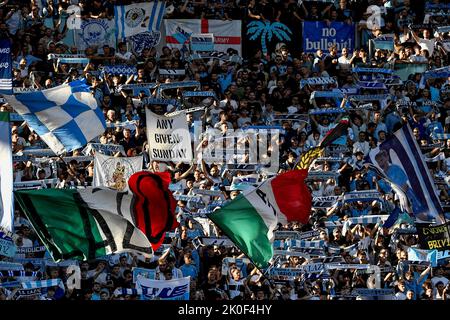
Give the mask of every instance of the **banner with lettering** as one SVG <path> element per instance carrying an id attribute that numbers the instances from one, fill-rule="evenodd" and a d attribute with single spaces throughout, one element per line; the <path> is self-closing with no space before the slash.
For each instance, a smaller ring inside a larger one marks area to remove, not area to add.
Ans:
<path id="1" fill-rule="evenodd" d="M 450 240 L 449 227 L 448 229 L 449 223 L 435 226 L 428 225 L 424 224 L 416 224 L 417 232 L 419 239 L 419 244 L 422 249 L 432 250 L 437 249 L 438 251 L 442 251 L 450 249 Z"/>
<path id="2" fill-rule="evenodd" d="M 241 54 L 241 21 L 239 20 L 228 21 L 200 19 L 164 19 L 164 22 L 166 34 L 166 45 L 171 48 L 175 48 L 182 49 L 184 45 L 187 50 L 192 34 L 211 33 L 214 35 L 214 49 L 220 52 L 225 52 L 230 48 L 236 50 L 240 56 Z"/>
<path id="3" fill-rule="evenodd" d="M 1 39 L 0 42 L 0 94 L 12 94 L 12 69 L 11 48 L 11 42 L 7 39 Z"/>
<path id="4" fill-rule="evenodd" d="M 136 289 L 143 289 L 143 300 L 189 300 L 190 290 L 190 277 L 185 277 L 180 279 L 166 280 L 154 280 L 138 275 L 136 283 Z"/>
<path id="5" fill-rule="evenodd" d="M 164 116 L 160 116 L 147 109 L 146 110 L 147 136 L 149 144 L 149 155 L 152 160 L 182 162 L 189 163 L 193 158 L 192 153 L 191 140 L 186 119 L 186 115 L 183 113 L 170 117 Z"/>
<path id="6" fill-rule="evenodd" d="M 311 21 L 305 21 L 303 24 L 303 51 L 310 53 L 314 52 L 319 49 L 324 51 L 328 51 L 328 48 L 332 45 L 336 45 L 339 52 L 340 52 L 344 46 L 352 52 L 355 46 L 355 25 L 342 22 L 331 22 L 330 27 L 324 22 L 319 21 L 315 22 Z"/>

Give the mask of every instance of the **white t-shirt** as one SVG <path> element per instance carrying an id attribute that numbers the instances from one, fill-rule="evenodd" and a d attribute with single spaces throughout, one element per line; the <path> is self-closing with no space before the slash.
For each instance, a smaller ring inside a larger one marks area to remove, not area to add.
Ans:
<path id="1" fill-rule="evenodd" d="M 360 151 L 364 153 L 364 156 L 367 156 L 370 150 L 370 146 L 368 142 L 366 141 L 362 142 L 358 141 L 359 142 L 354 143 L 353 148 L 353 153 L 355 153 L 358 151 Z"/>
<path id="2" fill-rule="evenodd" d="M 438 282 L 442 282 L 444 285 L 445 287 L 448 283 L 449 281 L 450 280 L 446 278 L 441 276 L 442 277 L 438 277 L 436 276 L 432 278 L 431 281 L 434 287 L 435 287 Z"/>
<path id="3" fill-rule="evenodd" d="M 108 273 L 104 272 L 100 273 L 95 279 L 93 277 L 96 273 L 97 272 L 94 268 L 94 270 L 89 270 L 87 273 L 87 277 L 89 278 L 93 278 L 94 282 L 97 282 L 103 285 L 106 285 L 107 281 L 106 282 L 107 274 Z"/>
<path id="4" fill-rule="evenodd" d="M 402 292 L 397 292 L 395 295 L 395 300 L 406 300 L 406 295 Z"/>
<path id="5" fill-rule="evenodd" d="M 340 69 L 346 71 L 344 70 L 349 70 L 351 67 L 350 60 L 348 57 L 342 56 L 338 58 L 339 67 Z"/>
<path id="6" fill-rule="evenodd" d="M 431 57 L 433 55 L 436 39 L 426 39 L 418 38 L 421 40 L 417 43 L 420 45 L 421 49 L 426 49 L 429 53 Z"/>
<path id="7" fill-rule="evenodd" d="M 115 56 L 121 59 L 126 60 L 128 60 L 134 55 L 130 52 L 126 52 L 122 54 L 123 53 L 117 52 Z"/>
<path id="8" fill-rule="evenodd" d="M 320 124 L 317 127 L 319 132 L 322 137 L 326 135 L 325 134 L 336 126 L 336 124 L 332 123 L 331 122 L 328 126 L 324 126 Z"/>
<path id="9" fill-rule="evenodd" d="M 232 110 L 236 110 L 238 107 L 238 105 L 236 101 L 232 99 L 229 100 L 230 106 L 234 109 Z M 219 106 L 220 104 L 220 108 L 225 108 L 227 104 L 227 100 L 225 99 L 223 100 L 221 100 Z"/>

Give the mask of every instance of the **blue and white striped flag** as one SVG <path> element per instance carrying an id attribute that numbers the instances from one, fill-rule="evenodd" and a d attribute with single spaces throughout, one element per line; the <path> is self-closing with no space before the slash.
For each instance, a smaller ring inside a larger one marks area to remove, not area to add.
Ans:
<path id="1" fill-rule="evenodd" d="M 128 5 L 123 5 L 115 6 L 115 15 L 116 39 L 122 39 L 144 32 L 159 31 L 165 12 L 165 1 L 157 1 L 159 0 L 153 2 L 139 3 Z"/>
<path id="2" fill-rule="evenodd" d="M 77 80 L 57 87 L 41 91 L 19 94 L 15 96 L 9 95 L 5 95 L 5 99 L 23 118 L 29 125 L 56 154 L 61 154 L 65 152 L 69 152 L 84 146 L 90 141 L 103 133 L 106 129 L 106 125 L 103 113 L 99 107 L 88 86 L 84 81 Z"/>
<path id="3" fill-rule="evenodd" d="M 316 249 L 323 249 L 325 245 L 325 241 L 323 240 L 312 241 L 304 240 L 289 240 L 288 242 L 287 240 L 288 247 L 293 248 L 297 248 Z"/>
<path id="4" fill-rule="evenodd" d="M 60 279 L 48 279 L 48 280 L 28 281 L 22 282 L 22 288 L 25 289 L 45 288 L 58 286 L 59 287 L 64 291 L 65 291 L 64 282 Z"/>
<path id="5" fill-rule="evenodd" d="M 348 220 L 351 226 L 352 225 L 360 224 L 364 225 L 371 224 L 375 224 L 379 222 L 383 222 L 387 220 L 389 216 L 390 215 L 366 215 L 368 216 L 354 217 L 348 219 Z M 343 222 L 338 220 L 339 221 L 325 221 L 325 227 L 328 228 L 333 228 L 343 226 L 344 224 Z"/>

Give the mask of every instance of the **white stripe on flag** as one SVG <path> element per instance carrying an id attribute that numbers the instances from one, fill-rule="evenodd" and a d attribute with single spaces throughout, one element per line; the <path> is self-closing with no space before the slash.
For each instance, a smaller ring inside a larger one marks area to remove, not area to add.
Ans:
<path id="1" fill-rule="evenodd" d="M 15 111 L 21 114 L 27 114 L 31 113 L 27 106 L 26 106 L 19 101 L 18 101 L 14 95 L 4 95 L 5 98 Z"/>
<path id="2" fill-rule="evenodd" d="M 9 121 L 0 121 L 0 157 L 1 161 L 0 170 L 0 225 L 9 231 L 13 230 L 14 209 L 13 186 L 13 170 L 12 163 L 11 136 Z"/>

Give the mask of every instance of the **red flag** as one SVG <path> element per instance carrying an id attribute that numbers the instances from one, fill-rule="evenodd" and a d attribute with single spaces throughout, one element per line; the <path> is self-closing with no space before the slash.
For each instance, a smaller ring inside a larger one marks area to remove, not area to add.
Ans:
<path id="1" fill-rule="evenodd" d="M 289 171 L 274 178 L 271 182 L 272 190 L 278 206 L 283 215 L 285 216 L 287 221 L 298 221 L 304 224 L 308 223 L 311 211 L 312 201 L 311 193 L 304 181 L 308 174 L 307 170 L 301 169 L 303 170 L 297 170 Z"/>
<path id="2" fill-rule="evenodd" d="M 168 172 L 158 173 L 154 173 L 142 171 L 134 174 L 129 178 L 128 184 L 135 197 L 134 208 L 133 212 L 135 220 L 136 227 L 145 233 L 155 251 L 160 247 L 164 240 L 165 232 L 175 229 L 179 224 L 175 217 L 176 201 L 168 188 L 170 181 L 170 175 Z"/>

